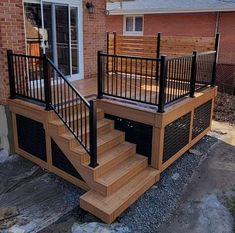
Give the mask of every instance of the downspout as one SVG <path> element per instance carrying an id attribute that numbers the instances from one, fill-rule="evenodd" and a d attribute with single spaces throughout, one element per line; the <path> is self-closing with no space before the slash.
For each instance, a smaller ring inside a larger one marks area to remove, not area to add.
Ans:
<path id="1" fill-rule="evenodd" d="M 219 34 L 219 28 L 220 24 L 219 26 L 220 22 L 220 12 L 217 12 L 216 18 L 215 29 L 215 37 L 218 32 Z"/>
<path id="2" fill-rule="evenodd" d="M 42 39 L 43 37 L 42 41 L 43 40 L 42 44 L 43 54 L 46 54 L 45 41 L 45 34 L 44 19 L 43 4 L 43 0 L 40 0 L 41 13 L 42 27 Z"/>

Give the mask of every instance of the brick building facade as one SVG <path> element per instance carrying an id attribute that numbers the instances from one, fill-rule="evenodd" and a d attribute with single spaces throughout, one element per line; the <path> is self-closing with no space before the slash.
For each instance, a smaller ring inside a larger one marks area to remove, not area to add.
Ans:
<path id="1" fill-rule="evenodd" d="M 0 149 L 5 148 L 8 152 L 10 148 L 9 143 L 10 145 L 12 141 L 10 115 L 7 104 L 7 99 L 9 96 L 9 79 L 8 75 L 7 52 L 8 49 L 12 49 L 14 53 L 18 53 L 29 54 L 26 52 L 27 48 L 26 29 L 24 0 L 0 0 L 0 54 L 1 58 L 0 67 Z M 94 10 L 94 14 L 89 14 L 86 5 L 87 1 L 80 0 L 82 5 L 82 16 L 79 21 L 83 20 L 82 25 L 78 30 L 81 30 L 83 43 L 83 77 L 84 79 L 95 77 L 97 73 L 97 68 L 96 55 L 98 50 L 104 50 L 106 43 L 105 41 L 106 37 L 106 18 L 105 14 L 106 4 L 106 0 L 93 0 Z M 66 1 L 58 0 L 58 3 L 66 4 L 69 2 L 79 3 L 79 0 L 74 0 Z M 49 0 L 48 3 L 57 3 L 57 0 Z M 35 3 L 40 4 L 39 0 Z M 36 1 L 32 1 L 33 5 Z"/>
<path id="2" fill-rule="evenodd" d="M 7 49 L 12 49 L 16 53 L 26 53 L 26 48 L 24 14 L 24 7 L 23 0 L 1 0 L 0 5 L 0 53 L 1 57 L 0 70 L 0 105 L 5 105 L 9 94 L 8 72 L 7 63 Z M 105 48 L 106 17 L 104 13 L 105 12 L 106 2 L 105 0 L 94 0 L 93 2 L 95 9 L 94 14 L 89 14 L 86 5 L 87 1 L 83 1 L 83 37 L 84 71 L 84 78 L 90 78 L 96 76 L 97 70 L 96 63 L 96 54 L 98 50 L 101 50 Z"/>
<path id="3" fill-rule="evenodd" d="M 143 35 L 155 35 L 160 32 L 167 36 L 190 36 L 213 37 L 217 30 L 221 35 L 219 63 L 226 64 L 235 64 L 235 12 L 225 12 L 219 14 L 219 16 L 215 13 L 199 13 L 167 14 L 156 14 L 144 15 L 144 26 Z M 123 24 L 124 16 L 120 15 L 111 15 L 107 17 L 107 31 L 112 32 L 116 32 L 119 34 L 123 34 Z"/>

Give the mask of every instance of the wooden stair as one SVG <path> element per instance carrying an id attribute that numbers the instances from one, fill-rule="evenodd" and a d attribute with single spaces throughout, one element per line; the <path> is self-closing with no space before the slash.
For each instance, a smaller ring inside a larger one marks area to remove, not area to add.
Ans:
<path id="1" fill-rule="evenodd" d="M 97 140 L 98 166 L 94 168 L 89 167 L 89 163 L 90 159 L 87 153 L 59 118 L 54 113 L 48 124 L 47 130 L 49 134 L 57 144 L 86 182 L 91 189 L 80 198 L 80 207 L 88 211 L 102 220 L 107 223 L 111 223 L 127 208 L 134 202 L 147 190 L 160 179 L 160 173 L 159 171 L 148 166 L 148 158 L 136 153 L 136 146 L 133 144 L 125 141 L 125 133 L 114 129 L 114 122 L 104 118 L 104 113 L 101 109 L 97 109 L 97 128 L 98 136 Z M 76 116 L 74 116 L 74 120 L 77 120 Z"/>

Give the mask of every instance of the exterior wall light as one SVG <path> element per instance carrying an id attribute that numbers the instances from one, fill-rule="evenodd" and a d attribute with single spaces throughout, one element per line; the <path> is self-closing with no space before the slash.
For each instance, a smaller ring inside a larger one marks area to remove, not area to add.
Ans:
<path id="1" fill-rule="evenodd" d="M 89 15 L 90 14 L 94 14 L 95 10 L 95 8 L 92 2 L 92 1 L 86 3 L 86 7 L 88 10 Z"/>

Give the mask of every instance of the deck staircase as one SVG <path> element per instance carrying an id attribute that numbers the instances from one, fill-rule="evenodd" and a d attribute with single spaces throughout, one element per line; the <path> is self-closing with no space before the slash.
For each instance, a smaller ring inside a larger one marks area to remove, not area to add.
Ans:
<path id="1" fill-rule="evenodd" d="M 89 166 L 90 159 L 89 155 L 57 115 L 53 112 L 51 119 L 48 124 L 47 131 L 88 185 L 90 190 L 80 198 L 80 207 L 96 216 L 107 223 L 111 223 L 127 208 L 134 202 L 160 178 L 160 173 L 158 170 L 151 168 L 148 164 L 148 158 L 136 153 L 136 145 L 130 143 L 125 140 L 125 133 L 114 129 L 114 121 L 104 118 L 104 110 L 97 108 L 97 153 L 99 166 L 93 168 Z"/>

